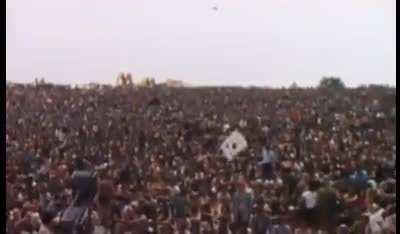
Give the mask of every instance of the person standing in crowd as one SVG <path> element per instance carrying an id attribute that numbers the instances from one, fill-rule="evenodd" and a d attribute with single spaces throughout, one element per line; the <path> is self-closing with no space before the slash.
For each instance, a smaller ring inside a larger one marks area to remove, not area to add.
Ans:
<path id="1" fill-rule="evenodd" d="M 255 214 L 252 220 L 252 223 L 251 228 L 254 234 L 262 234 L 271 233 L 272 229 L 272 223 L 271 218 L 270 216 L 272 211 L 271 210 L 268 204 L 258 204 L 255 210 Z"/>
<path id="2" fill-rule="evenodd" d="M 311 180 L 310 184 L 301 195 L 300 204 L 300 214 L 305 222 L 307 226 L 311 228 L 316 223 L 317 207 L 318 195 L 316 191 L 317 187 L 316 182 Z"/>
<path id="3" fill-rule="evenodd" d="M 250 194 L 246 191 L 246 185 L 245 181 L 242 180 L 238 182 L 238 185 L 237 190 L 235 193 L 233 197 L 233 202 L 232 206 L 233 212 L 233 233 L 238 234 L 243 234 L 247 233 L 247 229 L 249 225 L 251 213 L 252 211 L 252 198 Z"/>
<path id="4" fill-rule="evenodd" d="M 114 233 L 167 233 L 220 234 L 253 232 L 267 234 L 314 230 L 329 233 L 342 232 L 356 234 L 376 233 L 389 234 L 396 233 L 396 213 L 395 120 L 386 117 L 395 107 L 396 90 L 388 88 L 379 89 L 369 88 L 344 90 L 340 97 L 317 89 L 249 89 L 231 88 L 173 89 L 157 86 L 152 88 L 118 87 L 98 85 L 83 88 L 48 84 L 28 85 L 8 84 L 6 90 L 6 169 L 7 191 L 6 201 L 7 233 L 18 234 L 22 232 L 59 233 L 60 221 L 58 215 L 73 204 L 74 193 L 70 186 L 74 171 L 92 169 L 97 171 L 97 196 L 86 204 L 93 213 L 91 220 L 95 227 L 95 234 Z M 246 139 L 248 146 L 231 161 L 219 156 L 218 145 L 236 127 Z M 291 109 L 302 118 L 290 116 Z M 383 103 L 377 109 L 371 103 Z M 268 140 L 259 140 L 257 136 L 266 136 Z M 256 154 L 262 150 L 262 161 Z M 318 182 L 317 188 L 312 187 L 313 181 Z M 51 210 L 51 215 L 47 217 L 46 210 Z"/>
<path id="5" fill-rule="evenodd" d="M 174 194 L 171 201 L 171 212 L 177 232 L 180 234 L 184 234 L 187 227 L 187 225 L 186 220 L 189 207 L 189 205 L 185 196 L 185 191 L 183 191 L 177 186 L 176 185 L 173 189 L 173 194 Z"/>
<path id="6" fill-rule="evenodd" d="M 262 166 L 263 176 L 264 180 L 273 180 L 275 177 L 275 166 L 278 160 L 278 157 L 275 151 L 268 145 L 266 146 L 264 146 L 262 150 L 262 161 L 258 164 Z"/>

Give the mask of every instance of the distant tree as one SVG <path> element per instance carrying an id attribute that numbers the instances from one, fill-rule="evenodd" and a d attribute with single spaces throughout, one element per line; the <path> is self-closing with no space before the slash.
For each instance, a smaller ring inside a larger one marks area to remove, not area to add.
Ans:
<path id="1" fill-rule="evenodd" d="M 299 87 L 296 82 L 293 82 L 289 87 L 289 89 L 298 89 Z"/>
<path id="2" fill-rule="evenodd" d="M 126 80 L 126 85 L 132 86 L 133 84 L 132 77 L 131 73 L 128 73 L 125 78 Z"/>
<path id="3" fill-rule="evenodd" d="M 150 88 L 154 87 L 156 84 L 155 79 L 151 77 L 146 77 L 148 78 L 143 79 L 141 83 L 142 86 Z"/>
<path id="4" fill-rule="evenodd" d="M 345 89 L 345 85 L 343 81 L 338 77 L 323 77 L 320 82 L 319 84 L 319 88 L 324 89 L 332 90 L 333 91 L 337 91 Z"/>
<path id="5" fill-rule="evenodd" d="M 121 86 L 124 85 L 126 79 L 125 78 L 125 73 L 120 73 L 117 78 L 116 83 L 117 86 Z"/>
<path id="6" fill-rule="evenodd" d="M 358 86 L 357 89 L 364 90 L 368 88 L 368 86 L 364 84 L 362 84 Z"/>
<path id="7" fill-rule="evenodd" d="M 395 87 L 391 87 L 390 85 L 386 84 L 371 84 L 367 87 L 370 89 L 379 91 L 383 91 L 393 89 L 395 89 Z"/>

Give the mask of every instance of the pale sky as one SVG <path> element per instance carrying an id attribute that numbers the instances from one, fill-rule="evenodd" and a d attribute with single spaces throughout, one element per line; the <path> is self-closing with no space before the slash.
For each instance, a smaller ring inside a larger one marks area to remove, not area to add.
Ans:
<path id="1" fill-rule="evenodd" d="M 178 79 L 197 85 L 253 85 L 278 87 L 290 85 L 293 81 L 302 86 L 315 86 L 322 76 L 340 76 L 347 86 L 374 83 L 396 85 L 396 21 L 396 0 L 111 0 L 7 0 L 7 26 L 6 79 L 15 82 L 31 82 L 36 77 L 45 77 L 46 81 L 65 84 L 96 82 L 101 83 L 114 83 L 118 72 L 131 72 L 134 77 L 152 76 L 161 81 L 167 78 Z M 213 10 L 214 5 L 218 7 L 217 11 Z"/>

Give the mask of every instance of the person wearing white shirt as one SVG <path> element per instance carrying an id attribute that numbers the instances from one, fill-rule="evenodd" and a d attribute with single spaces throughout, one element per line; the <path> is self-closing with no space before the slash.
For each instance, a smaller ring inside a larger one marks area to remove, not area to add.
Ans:
<path id="1" fill-rule="evenodd" d="M 311 183 L 311 188 L 306 188 L 306 190 L 302 193 L 300 202 L 301 202 L 299 211 L 302 218 L 309 226 L 311 226 L 315 223 L 316 215 L 316 210 L 318 197 L 317 193 Z"/>
<path id="2" fill-rule="evenodd" d="M 46 225 L 42 224 L 40 225 L 42 226 L 40 226 L 38 234 L 52 234 L 52 233 Z"/>
<path id="3" fill-rule="evenodd" d="M 388 216 L 384 219 L 383 228 L 386 233 L 396 233 L 396 213 L 392 214 L 393 215 Z"/>
<path id="4" fill-rule="evenodd" d="M 366 228 L 365 233 L 366 234 L 380 234 L 383 232 L 383 228 L 384 220 L 382 215 L 384 211 L 382 208 L 377 211 L 369 216 L 369 222 Z"/>
<path id="5" fill-rule="evenodd" d="M 257 164 L 262 165 L 263 169 L 263 178 L 267 180 L 272 180 L 274 177 L 274 171 L 275 163 L 277 162 L 278 158 L 277 154 L 271 149 L 267 146 L 268 147 L 263 147 L 262 152 L 262 157 L 263 159 Z"/>
<path id="6" fill-rule="evenodd" d="M 305 203 L 305 208 L 308 209 L 314 209 L 316 207 L 317 199 L 317 193 L 313 191 L 308 190 L 308 191 L 303 192 L 301 196 Z"/>

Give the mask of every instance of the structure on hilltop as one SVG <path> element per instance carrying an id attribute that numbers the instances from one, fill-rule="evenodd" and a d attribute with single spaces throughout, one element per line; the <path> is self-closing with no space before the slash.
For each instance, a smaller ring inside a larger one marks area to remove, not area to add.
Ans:
<path id="1" fill-rule="evenodd" d="M 178 88 L 184 87 L 186 86 L 183 81 L 171 79 L 167 79 L 164 83 L 167 87 L 171 87 Z"/>
<path id="2" fill-rule="evenodd" d="M 129 86 L 146 87 L 150 88 L 156 86 L 157 84 L 154 77 L 148 77 L 134 81 L 131 74 L 129 73 L 122 73 L 117 77 L 116 84 L 117 86 L 121 86 L 125 87 Z M 171 79 L 167 79 L 165 82 L 160 83 L 160 85 L 163 85 L 167 87 L 180 88 L 189 86 L 180 80 Z"/>

